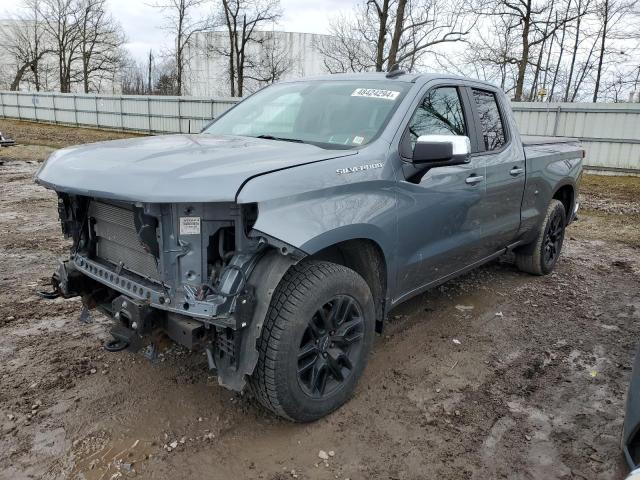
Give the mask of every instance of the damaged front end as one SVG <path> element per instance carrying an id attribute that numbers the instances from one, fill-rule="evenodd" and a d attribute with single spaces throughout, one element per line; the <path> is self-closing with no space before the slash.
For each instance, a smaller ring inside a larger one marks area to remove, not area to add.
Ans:
<path id="1" fill-rule="evenodd" d="M 52 278 L 55 294 L 66 298 L 81 296 L 86 309 L 96 308 L 114 319 L 113 340 L 106 345 L 106 349 L 117 350 L 126 347 L 135 350 L 151 342 L 160 332 L 189 349 L 205 348 L 210 367 L 216 370 L 221 384 L 235 390 L 241 390 L 257 361 L 256 344 L 273 290 L 288 268 L 304 255 L 293 248 L 283 249 L 279 243 L 251 229 L 258 215 L 256 204 L 239 205 L 231 202 L 207 203 L 131 203 L 63 193 L 58 193 L 58 207 L 63 234 L 73 240 L 70 257 L 59 266 Z"/>

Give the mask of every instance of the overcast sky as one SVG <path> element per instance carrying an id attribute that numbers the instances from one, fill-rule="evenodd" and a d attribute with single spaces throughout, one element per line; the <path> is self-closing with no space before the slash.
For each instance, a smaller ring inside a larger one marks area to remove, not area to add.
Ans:
<path id="1" fill-rule="evenodd" d="M 142 58 L 150 48 L 157 50 L 171 46 L 172 40 L 160 27 L 162 23 L 162 16 L 159 11 L 148 5 L 153 0 L 108 0 L 110 10 L 123 26 L 128 38 L 127 47 L 136 58 Z M 317 33 L 327 33 L 328 25 L 332 16 L 342 10 L 348 10 L 359 0 L 281 0 L 284 16 L 278 26 L 278 30 Z M 0 19 L 14 16 L 20 9 L 21 0 L 0 0 Z"/>

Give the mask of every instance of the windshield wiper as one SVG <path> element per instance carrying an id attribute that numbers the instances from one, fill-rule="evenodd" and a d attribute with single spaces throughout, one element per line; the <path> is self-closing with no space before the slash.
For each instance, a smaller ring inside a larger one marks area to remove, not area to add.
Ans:
<path id="1" fill-rule="evenodd" d="M 281 137 L 279 137 L 267 134 L 261 134 L 263 135 L 258 135 L 256 138 L 272 140 L 284 141 L 298 143 L 304 143 L 306 142 L 300 139 Z"/>

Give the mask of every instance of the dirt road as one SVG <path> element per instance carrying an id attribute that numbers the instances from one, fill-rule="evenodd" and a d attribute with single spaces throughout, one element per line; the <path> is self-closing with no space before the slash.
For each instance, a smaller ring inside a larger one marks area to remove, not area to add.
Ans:
<path id="1" fill-rule="evenodd" d="M 629 367 L 640 333 L 640 178 L 586 177 L 581 220 L 570 227 L 563 256 L 555 273 L 541 278 L 522 274 L 505 258 L 414 299 L 392 312 L 384 335 L 378 337 L 370 363 L 352 401 L 328 418 L 306 425 L 287 423 L 258 408 L 249 398 L 222 389 L 208 373 L 204 356 L 173 347 L 152 364 L 142 353 L 107 353 L 102 349 L 109 323 L 96 313 L 89 324 L 79 323 L 79 301 L 41 301 L 33 292 L 46 286 L 56 262 L 66 254 L 67 244 L 60 235 L 54 195 L 32 183 L 33 174 L 49 147 L 17 146 L 0 152 L 0 280 L 0 478 L 75 478 L 98 479 L 136 478 L 281 479 L 621 479 L 626 472 L 619 445 Z M 30 126 L 57 146 L 78 140 L 77 131 Z M 22 126 L 0 121 L 0 131 L 10 131 L 17 139 Z M 328 461 L 319 459 L 319 450 L 327 452 Z M 83 141 L 96 139 L 89 130 Z"/>

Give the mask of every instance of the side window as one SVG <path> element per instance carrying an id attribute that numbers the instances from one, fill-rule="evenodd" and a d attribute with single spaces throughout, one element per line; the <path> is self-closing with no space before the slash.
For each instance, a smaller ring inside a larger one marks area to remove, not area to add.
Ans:
<path id="1" fill-rule="evenodd" d="M 496 98 L 494 93 L 481 90 L 472 89 L 473 98 L 479 115 L 485 152 L 500 149 L 506 142 L 506 137 Z"/>
<path id="2" fill-rule="evenodd" d="M 409 124 L 408 130 L 410 143 L 411 153 L 419 135 L 467 135 L 467 129 L 465 123 L 462 105 L 457 88 L 453 87 L 441 87 L 430 90 L 417 108 Z"/>

